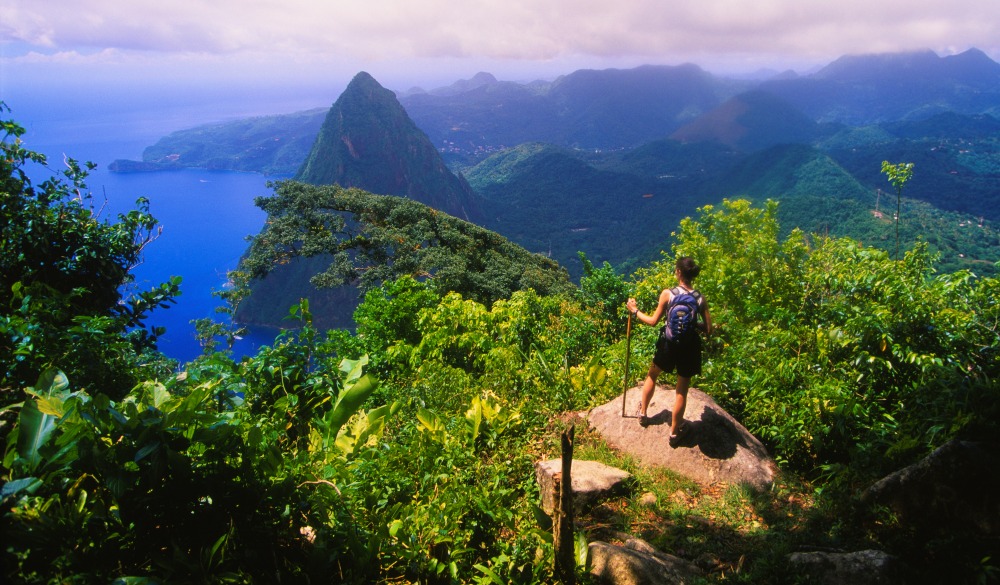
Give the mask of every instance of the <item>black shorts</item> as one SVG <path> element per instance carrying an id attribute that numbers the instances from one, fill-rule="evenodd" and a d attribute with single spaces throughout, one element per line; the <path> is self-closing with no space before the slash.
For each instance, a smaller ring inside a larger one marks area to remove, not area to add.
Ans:
<path id="1" fill-rule="evenodd" d="M 702 373 L 701 345 L 700 336 L 695 336 L 681 343 L 667 343 L 660 337 L 657 342 L 653 363 L 665 372 L 672 372 L 676 369 L 677 375 L 682 377 L 689 378 Z"/>

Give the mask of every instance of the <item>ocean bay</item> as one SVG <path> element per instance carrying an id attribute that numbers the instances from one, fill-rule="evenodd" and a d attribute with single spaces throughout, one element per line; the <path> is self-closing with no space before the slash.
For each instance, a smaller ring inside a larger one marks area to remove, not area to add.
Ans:
<path id="1" fill-rule="evenodd" d="M 214 309 L 223 303 L 211 293 L 226 286 L 227 271 L 235 268 L 247 245 L 246 237 L 258 232 L 267 216 L 253 204 L 254 197 L 269 194 L 265 183 L 270 179 L 259 174 L 195 169 L 141 173 L 111 173 L 102 166 L 92 172 L 87 182 L 98 210 L 106 199 L 107 205 L 102 217 L 108 219 L 134 208 L 136 199 L 143 196 L 149 200 L 150 212 L 159 220 L 163 232 L 143 250 L 143 262 L 133 270 L 135 290 L 147 290 L 178 274 L 183 279 L 177 303 L 166 309 L 156 309 L 149 320 L 149 324 L 167 327 L 167 333 L 160 338 L 159 349 L 168 356 L 184 363 L 200 354 L 192 320 L 207 317 L 221 319 Z M 273 340 L 274 331 L 252 330 L 233 348 L 237 355 L 250 353 Z"/>
<path id="2" fill-rule="evenodd" d="M 3 99 L 11 109 L 4 116 L 25 127 L 24 147 L 47 156 L 47 169 L 32 165 L 27 174 L 37 183 L 60 175 L 66 158 L 97 164 L 85 181 L 99 219 L 113 222 L 119 214 L 134 209 L 137 198 L 148 198 L 150 211 L 163 229 L 159 236 L 144 248 L 142 261 L 132 272 L 136 279 L 125 292 L 147 290 L 174 276 L 182 276 L 181 294 L 171 306 L 154 310 L 145 324 L 166 327 L 166 333 L 158 339 L 158 348 L 169 357 L 184 363 L 201 354 L 192 320 L 203 318 L 224 319 L 216 310 L 223 303 L 211 293 L 227 285 L 227 271 L 236 267 L 248 244 L 246 238 L 259 232 L 267 215 L 253 204 L 255 197 L 269 195 L 268 181 L 286 178 L 252 173 L 198 169 L 127 173 L 109 172 L 108 165 L 117 158 L 139 160 L 143 149 L 172 131 L 214 121 L 273 111 L 295 110 L 296 105 L 277 100 L 245 101 L 245 95 L 201 101 L 169 99 L 143 101 L 128 91 L 113 99 L 99 99 L 85 90 L 72 96 L 42 88 L 5 87 Z M 277 331 L 252 327 L 233 348 L 235 357 L 255 353 L 259 347 L 272 342 Z"/>

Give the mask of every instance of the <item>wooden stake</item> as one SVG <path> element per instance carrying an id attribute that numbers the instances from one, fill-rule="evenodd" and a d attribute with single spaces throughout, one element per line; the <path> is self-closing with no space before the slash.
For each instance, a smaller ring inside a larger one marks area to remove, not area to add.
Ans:
<path id="1" fill-rule="evenodd" d="M 574 518 L 571 473 L 575 425 L 571 425 L 568 430 L 564 431 L 561 438 L 562 455 L 561 457 L 562 469 L 559 480 L 559 485 L 555 492 L 557 500 L 554 512 L 553 535 L 556 548 L 555 555 L 555 571 L 559 579 L 566 585 L 575 585 L 575 575 L 576 577 L 574 546 L 575 542 L 573 531 Z"/>

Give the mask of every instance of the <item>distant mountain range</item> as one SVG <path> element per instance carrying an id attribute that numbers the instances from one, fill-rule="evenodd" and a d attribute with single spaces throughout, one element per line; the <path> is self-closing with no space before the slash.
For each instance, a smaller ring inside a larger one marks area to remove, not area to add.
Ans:
<path id="1" fill-rule="evenodd" d="M 807 77 L 786 73 L 765 81 L 732 79 L 714 76 L 693 65 L 669 66 L 645 66 L 627 70 L 580 70 L 550 82 L 519 83 L 500 81 L 486 72 L 433 91 L 413 91 L 397 95 L 408 116 L 449 162 L 458 159 L 466 165 L 498 151 L 532 141 L 585 150 L 634 148 L 647 142 L 662 139 L 741 94 L 757 90 L 774 97 L 816 123 L 861 126 L 898 121 L 919 121 L 938 113 L 987 114 L 1000 119 L 1000 65 L 980 51 L 972 49 L 956 56 L 940 57 L 928 52 L 843 57 Z M 293 175 L 306 159 L 328 111 L 319 109 L 287 115 L 249 119 L 174 132 L 143 152 L 144 169 L 187 167 L 251 170 L 273 174 Z M 138 170 L 138 161 L 117 161 L 112 165 L 119 170 Z"/>
<path id="2" fill-rule="evenodd" d="M 831 235 L 849 235 L 875 245 L 886 245 L 892 227 L 887 203 L 896 196 L 880 170 L 882 160 L 915 162 L 914 178 L 906 185 L 902 227 L 907 243 L 923 237 L 942 253 L 944 269 L 969 268 L 989 273 L 1000 256 L 1000 243 L 992 223 L 1000 220 L 1000 66 L 978 50 L 941 58 L 931 52 L 843 57 L 808 77 L 785 74 L 763 81 L 724 79 L 690 65 L 640 67 L 628 70 L 578 71 L 552 81 L 523 84 L 500 81 L 486 72 L 437 90 L 392 94 L 364 72 L 358 75 L 330 109 L 206 126 L 173 134 L 147 149 L 142 162 L 115 161 L 115 170 L 163 169 L 187 166 L 240 169 L 291 175 L 308 182 L 357 186 L 376 193 L 404 195 L 496 231 L 532 251 L 550 255 L 579 277 L 578 253 L 625 268 L 646 264 L 667 248 L 680 219 L 725 197 L 778 198 L 783 225 Z"/>
<path id="3" fill-rule="evenodd" d="M 667 136 L 738 95 L 757 89 L 783 101 L 817 123 L 836 123 L 855 126 L 925 118 L 936 113 L 989 114 L 1000 118 L 1000 65 L 975 48 L 959 55 L 940 58 L 929 52 L 843 57 L 809 76 L 784 76 L 766 81 L 736 80 L 714 76 L 693 65 L 669 66 L 645 66 L 627 70 L 579 70 L 547 84 L 518 84 L 498 81 L 487 75 L 476 76 L 480 83 L 458 82 L 464 93 L 440 92 L 404 96 L 400 101 L 414 121 L 439 148 L 451 148 L 466 154 L 529 142 L 540 142 L 580 149 L 609 149 L 632 148 Z"/>

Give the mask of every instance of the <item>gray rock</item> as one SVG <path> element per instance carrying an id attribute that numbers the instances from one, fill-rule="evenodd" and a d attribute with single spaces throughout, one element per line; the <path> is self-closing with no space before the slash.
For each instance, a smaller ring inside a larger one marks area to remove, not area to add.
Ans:
<path id="1" fill-rule="evenodd" d="M 657 386 L 648 409 L 650 424 L 643 428 L 634 414 L 641 399 L 641 385 L 627 391 L 626 416 L 622 417 L 622 402 L 620 397 L 593 409 L 588 416 L 588 422 L 610 445 L 635 457 L 644 464 L 669 468 L 703 485 L 746 483 L 758 489 L 768 489 L 773 483 L 778 468 L 763 446 L 753 435 L 706 394 L 695 388 L 689 390 L 685 416 L 689 429 L 675 449 L 669 446 L 668 438 L 675 391 Z"/>
<path id="2" fill-rule="evenodd" d="M 1000 453 L 995 445 L 954 440 L 942 446 L 922 460 L 881 479 L 862 494 L 862 501 L 889 505 L 904 522 L 923 524 L 945 530 L 955 528 L 972 531 L 987 537 L 996 537 L 1000 532 Z"/>
<path id="3" fill-rule="evenodd" d="M 909 572 L 903 563 L 893 556 L 878 550 L 865 550 L 849 553 L 819 552 L 803 552 L 793 553 L 788 556 L 789 565 L 795 575 L 807 577 L 807 582 L 822 585 L 893 585 L 909 583 Z"/>
<path id="4" fill-rule="evenodd" d="M 632 476 L 628 472 L 594 461 L 573 459 L 571 468 L 574 511 L 580 512 L 596 503 L 600 499 L 627 494 Z M 541 507 L 547 514 L 552 514 L 555 504 L 555 476 L 562 473 L 561 458 L 535 463 L 536 478 L 541 492 Z"/>
<path id="5" fill-rule="evenodd" d="M 693 564 L 681 558 L 659 551 L 647 542 L 637 539 L 630 539 L 620 546 L 598 541 L 589 544 L 590 572 L 599 582 L 617 585 L 680 585 L 694 582 L 705 575 L 703 571 Z"/>

